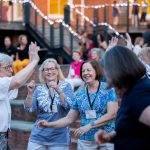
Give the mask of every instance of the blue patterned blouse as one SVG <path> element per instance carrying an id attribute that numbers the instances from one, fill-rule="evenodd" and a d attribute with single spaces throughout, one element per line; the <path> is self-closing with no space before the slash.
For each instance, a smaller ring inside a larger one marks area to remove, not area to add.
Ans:
<path id="1" fill-rule="evenodd" d="M 56 103 L 58 112 L 52 112 L 50 106 L 52 101 L 49 95 L 49 91 L 44 83 L 37 86 L 34 92 L 32 100 L 33 100 L 32 104 L 33 105 L 29 107 L 25 106 L 26 111 L 31 112 L 35 111 L 36 110 L 38 111 L 38 115 L 35 123 L 32 129 L 29 141 L 43 145 L 51 145 L 56 146 L 54 145 L 64 146 L 62 145 L 66 146 L 70 144 L 70 138 L 69 131 L 68 127 L 64 128 L 43 128 L 45 127 L 40 128 L 36 128 L 36 124 L 40 121 L 38 120 L 46 120 L 49 122 L 57 120 L 66 116 L 69 110 L 72 103 L 73 94 L 72 89 L 70 84 L 64 81 L 59 81 L 59 86 L 63 93 L 65 97 L 65 105 L 61 103 L 60 97 L 56 91 L 54 91 L 55 99 L 54 98 L 54 103 L 55 105 Z"/>
<path id="2" fill-rule="evenodd" d="M 93 106 L 93 110 L 96 110 L 96 118 L 94 119 L 86 119 L 85 111 L 87 110 L 91 110 L 90 103 L 89 105 L 87 94 L 86 88 L 81 88 L 77 93 L 73 101 L 72 109 L 77 110 L 80 112 L 81 118 L 81 126 L 82 126 L 86 125 L 95 120 L 96 120 L 102 116 L 107 113 L 107 103 L 110 102 L 116 102 L 117 100 L 117 98 L 114 89 L 112 89 L 106 90 L 107 84 L 103 82 L 102 81 Z M 107 132 L 111 132 L 115 127 L 115 122 L 113 121 L 109 123 L 108 124 L 101 127 L 91 129 L 90 131 L 84 134 L 80 137 L 80 141 L 81 140 L 93 141 L 94 139 L 94 134 L 100 129 L 102 129 L 106 131 Z M 92 103 L 96 95 L 96 91 L 95 93 L 89 93 L 89 95 L 91 102 Z"/>

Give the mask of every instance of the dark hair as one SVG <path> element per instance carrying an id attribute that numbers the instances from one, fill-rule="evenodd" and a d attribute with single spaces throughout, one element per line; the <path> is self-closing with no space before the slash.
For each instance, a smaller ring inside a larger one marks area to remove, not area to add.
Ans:
<path id="1" fill-rule="evenodd" d="M 82 73 L 83 65 L 86 63 L 90 63 L 94 69 L 96 73 L 96 77 L 95 80 L 99 80 L 97 81 L 101 80 L 102 76 L 102 69 L 99 63 L 95 60 L 88 60 L 84 62 L 83 62 L 80 69 L 80 75 L 82 80 L 83 80 Z"/>
<path id="2" fill-rule="evenodd" d="M 121 46 L 116 46 L 112 48 L 107 52 L 106 53 L 104 57 L 104 69 L 108 77 L 111 79 L 112 85 L 120 89 L 125 88 L 129 88 L 133 86 L 140 78 L 144 76 L 146 72 L 146 68 L 145 67 L 135 54 L 132 51 L 125 47 Z"/>

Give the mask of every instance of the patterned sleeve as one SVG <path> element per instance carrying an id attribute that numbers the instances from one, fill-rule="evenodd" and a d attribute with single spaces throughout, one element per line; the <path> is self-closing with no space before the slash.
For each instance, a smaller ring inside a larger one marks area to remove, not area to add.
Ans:
<path id="1" fill-rule="evenodd" d="M 73 93 L 71 85 L 68 83 L 67 83 L 63 89 L 63 93 L 65 98 L 65 104 L 59 103 L 67 110 L 68 108 L 69 110 L 72 104 L 73 94 Z"/>
<path id="2" fill-rule="evenodd" d="M 114 88 L 110 88 L 112 89 L 108 90 L 108 102 L 117 102 L 117 98 L 116 93 Z"/>
<path id="3" fill-rule="evenodd" d="M 72 109 L 77 110 L 78 110 L 77 97 L 77 95 L 75 95 L 73 99 L 72 105 Z"/>

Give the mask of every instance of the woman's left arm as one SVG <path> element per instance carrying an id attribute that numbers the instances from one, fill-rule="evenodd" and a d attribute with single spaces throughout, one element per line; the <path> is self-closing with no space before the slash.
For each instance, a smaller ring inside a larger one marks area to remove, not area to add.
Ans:
<path id="1" fill-rule="evenodd" d="M 108 102 L 107 105 L 107 113 L 102 116 L 96 120 L 95 120 L 93 124 L 95 125 L 93 126 L 91 127 L 94 128 L 102 126 L 108 123 L 108 122 L 113 120 L 114 119 L 115 119 L 118 109 L 118 102 Z"/>
<path id="2" fill-rule="evenodd" d="M 88 124 L 75 130 L 75 136 L 78 137 L 84 134 L 85 133 L 89 132 L 92 128 L 95 128 L 106 125 L 107 123 L 108 125 L 108 122 L 113 120 L 116 116 L 118 109 L 118 102 L 115 102 L 111 101 L 113 102 L 108 102 L 107 105 L 107 112 L 106 114 L 102 116 L 98 119 L 93 122 L 91 123 L 93 124 Z"/>

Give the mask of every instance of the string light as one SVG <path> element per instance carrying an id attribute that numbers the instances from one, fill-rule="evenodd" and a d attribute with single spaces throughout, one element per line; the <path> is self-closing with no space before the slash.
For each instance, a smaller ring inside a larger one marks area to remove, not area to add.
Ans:
<path id="1" fill-rule="evenodd" d="M 91 9 L 89 8 L 98 9 L 103 8 L 108 6 L 112 7 L 116 6 L 120 7 L 119 6 L 123 7 L 127 7 L 129 5 L 127 3 L 123 3 L 109 4 L 94 5 L 88 5 L 76 4 L 68 3 L 69 6 L 74 9 L 76 8 L 80 8 Z M 129 6 L 133 6 L 136 5 L 140 7 L 140 6 L 143 7 L 150 6 L 150 5 L 143 3 L 144 4 L 136 3 L 130 3 Z"/>
<path id="2" fill-rule="evenodd" d="M 30 3 L 31 7 L 45 20 L 51 25 L 55 24 L 56 23 L 62 23 L 62 25 L 70 31 L 73 35 L 74 36 L 75 36 L 79 39 L 81 39 L 81 36 L 75 32 L 73 30 L 68 24 L 64 24 L 66 23 L 61 19 L 57 19 L 54 21 L 53 21 L 47 16 L 42 13 L 40 9 L 38 9 L 38 7 L 30 0 L 4 0 L 2 1 L 7 2 L 11 1 L 13 3 L 22 3 L 20 4 L 26 3 Z"/>
<path id="3" fill-rule="evenodd" d="M 20 1 L 14 0 L 12 0 L 10 1 L 14 3 L 20 2 L 18 3 L 28 3 L 26 2 L 30 3 L 30 4 L 35 11 L 45 20 L 51 25 L 55 24 L 56 23 L 62 23 L 62 25 L 70 31 L 74 36 L 78 37 L 78 39 L 81 39 L 81 36 L 75 32 L 73 30 L 68 24 L 64 24 L 66 23 L 61 19 L 58 19 L 54 21 L 53 21 L 47 16 L 42 13 L 34 3 L 30 0 L 18 0 Z M 81 17 L 82 17 L 94 27 L 96 27 L 96 24 L 81 12 L 75 7 L 81 7 L 81 5 L 74 5 L 70 3 L 69 2 L 70 7 L 76 9 L 74 10 L 78 13 L 77 14 L 81 15 Z M 98 5 L 86 6 L 82 5 L 83 8 L 102 8 L 106 6 L 108 6 L 108 4 L 104 4 L 106 5 Z M 110 29 L 114 31 L 116 35 L 120 34 L 113 28 L 112 27 L 112 26 L 106 23 L 99 23 L 99 25 L 104 25 L 108 27 Z M 11 0 L 4 0 L 2 0 L 7 2 Z M 127 4 L 125 3 L 121 5 Z"/>

